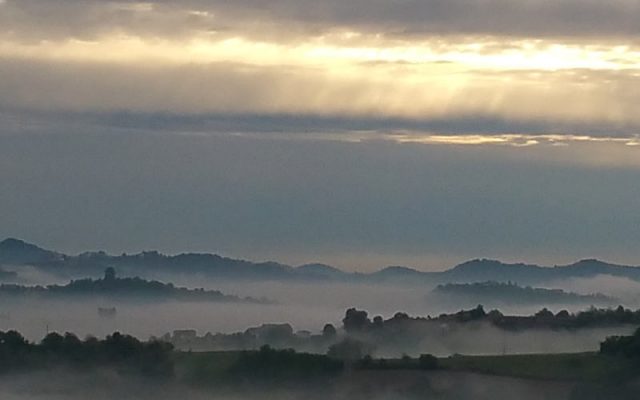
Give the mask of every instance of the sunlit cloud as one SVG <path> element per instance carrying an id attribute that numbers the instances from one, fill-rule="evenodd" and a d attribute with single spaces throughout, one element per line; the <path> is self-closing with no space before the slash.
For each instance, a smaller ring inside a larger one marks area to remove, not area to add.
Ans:
<path id="1" fill-rule="evenodd" d="M 9 107 L 77 111 L 110 111 L 194 113 L 277 113 L 415 118 L 459 118 L 467 116 L 486 116 L 523 121 L 539 120 L 583 124 L 587 123 L 608 124 L 616 131 L 637 127 L 640 122 L 636 109 L 640 94 L 637 88 L 639 78 L 632 73 L 617 71 L 583 70 L 543 71 L 491 71 L 449 66 L 439 63 L 416 66 L 392 63 L 354 63 L 342 68 L 323 68 L 310 65 L 256 65 L 249 63 L 218 62 L 209 64 L 99 63 L 74 61 L 25 59 L 16 58 L 0 61 L 0 72 L 4 78 L 0 83 L 0 106 Z"/>
<path id="2" fill-rule="evenodd" d="M 596 1 L 569 1 L 560 5 L 537 0 L 522 0 L 519 8 L 502 0 L 486 0 L 480 6 L 454 0 L 410 1 L 390 9 L 384 2 L 330 1 L 320 8 L 313 3 L 280 0 L 260 8 L 248 0 L 231 3 L 214 1 L 159 2 L 62 0 L 54 5 L 40 1 L 5 1 L 0 12 L 0 105 L 5 108 L 83 112 L 136 112 L 321 115 L 328 116 L 422 119 L 494 118 L 521 123 L 541 121 L 550 131 L 572 136 L 574 126 L 610 125 L 611 136 L 632 136 L 640 126 L 637 105 L 640 100 L 640 46 L 628 15 L 640 6 L 632 0 L 618 0 L 604 7 Z M 502 131 L 476 138 L 457 138 L 460 142 L 500 144 L 518 142 L 518 146 L 534 145 L 541 139 L 505 140 Z M 591 16 L 559 24 L 558 19 L 573 12 Z M 486 130 L 479 126 L 460 133 L 473 135 Z M 367 6 L 367 18 L 353 11 Z M 477 14 L 486 17 L 487 24 L 478 25 Z M 429 137 L 430 142 L 447 141 L 436 136 Z M 460 13 L 464 9 L 476 17 L 468 18 Z"/>
<path id="3" fill-rule="evenodd" d="M 602 137 L 582 135 L 560 134 L 509 134 L 489 135 L 483 134 L 467 135 L 469 134 L 455 135 L 423 134 L 414 133 L 393 133 L 388 135 L 389 138 L 400 143 L 446 144 L 463 145 L 476 145 L 495 144 L 519 147 L 532 146 L 544 144 L 551 145 L 567 145 L 573 143 L 599 143 L 620 144 L 628 146 L 636 146 L 640 145 L 640 136 L 636 135 L 632 137 L 625 138 L 615 137 Z"/>
<path id="4" fill-rule="evenodd" d="M 640 71 L 640 49 L 627 45 L 608 46 L 589 44 L 566 44 L 536 40 L 498 41 L 494 38 L 476 38 L 475 42 L 467 38 L 457 41 L 452 37 L 445 47 L 439 39 L 411 43 L 375 40 L 371 44 L 362 38 L 360 43 L 341 43 L 342 33 L 291 45 L 274 42 L 254 41 L 239 37 L 224 38 L 220 40 L 197 38 L 182 41 L 155 39 L 150 40 L 134 36 L 116 35 L 93 40 L 68 39 L 60 42 L 16 43 L 9 40 L 0 41 L 0 54 L 10 57 L 79 61 L 145 63 L 160 62 L 181 64 L 223 62 L 240 62 L 255 65 L 307 65 L 342 68 L 351 64 L 374 63 L 445 64 L 447 68 L 455 72 L 461 68 L 496 70 L 536 70 L 547 71 L 571 69 L 606 70 L 631 70 Z"/>

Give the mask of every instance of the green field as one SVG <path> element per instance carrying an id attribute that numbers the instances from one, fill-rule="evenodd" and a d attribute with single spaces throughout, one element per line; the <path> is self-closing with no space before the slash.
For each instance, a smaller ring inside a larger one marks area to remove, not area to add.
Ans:
<path id="1" fill-rule="evenodd" d="M 439 359 L 440 368 L 457 371 L 463 371 L 494 375 L 549 380 L 592 381 L 599 381 L 627 377 L 633 369 L 630 361 L 600 355 L 596 353 L 580 353 L 576 354 L 543 354 L 488 356 L 455 356 Z"/>
<path id="2" fill-rule="evenodd" d="M 227 351 L 223 352 L 174 352 L 174 358 L 176 375 L 183 378 L 194 381 L 201 381 L 210 380 L 222 377 L 230 371 L 235 364 L 238 363 L 242 353 L 238 351 Z"/>
<path id="3" fill-rule="evenodd" d="M 438 359 L 438 369 L 443 370 L 478 373 L 499 376 L 562 381 L 607 381 L 627 378 L 637 370 L 629 360 L 604 356 L 597 353 L 579 353 L 577 354 L 538 354 L 487 356 L 465 356 L 459 355 Z M 325 356 L 277 351 L 272 353 L 231 351 L 229 352 L 207 352 L 201 353 L 181 352 L 175 353 L 176 374 L 188 380 L 199 382 L 213 382 L 232 379 L 237 376 L 267 380 L 273 380 L 335 376 L 342 371 L 342 364 Z M 416 357 L 402 359 L 373 359 L 366 363 L 354 363 L 351 368 L 365 370 L 415 370 L 422 369 Z"/>
<path id="4" fill-rule="evenodd" d="M 343 369 L 343 362 L 321 355 L 298 353 L 288 350 L 263 349 L 259 351 L 194 352 L 175 352 L 174 359 L 176 376 L 185 381 L 201 384 L 232 384 L 247 380 L 254 382 L 270 383 L 332 377 L 341 373 Z"/>

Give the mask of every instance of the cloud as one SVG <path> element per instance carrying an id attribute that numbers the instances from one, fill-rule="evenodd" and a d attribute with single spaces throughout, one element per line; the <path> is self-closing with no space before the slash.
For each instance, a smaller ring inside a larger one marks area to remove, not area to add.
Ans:
<path id="1" fill-rule="evenodd" d="M 278 0 L 267 3 L 255 0 L 223 1 L 188 0 L 184 1 L 167 0 L 154 2 L 77 0 L 55 0 L 44 2 L 35 0 L 5 1 L 0 10 L 0 26 L 20 38 L 31 39 L 72 38 L 88 40 L 105 33 L 122 32 L 133 35 L 149 35 L 159 37 L 194 34 L 193 32 L 251 35 L 262 37 L 266 35 L 282 39 L 298 36 L 316 36 L 338 29 L 400 37 L 440 34 L 489 35 L 524 37 L 618 37 L 636 38 L 640 32 L 636 17 L 640 12 L 640 4 L 635 0 L 616 0 L 605 3 L 595 0 L 567 0 L 556 2 L 541 0 L 425 0 L 386 1 L 382 0 L 331 0 L 320 2 L 308 0 Z"/>
<path id="2" fill-rule="evenodd" d="M 560 127 L 562 133 L 582 134 L 565 130 L 570 126 L 606 125 L 613 134 L 633 135 L 640 124 L 640 118 L 634 111 L 640 99 L 640 93 L 636 89 L 639 78 L 622 72 L 572 71 L 549 73 L 518 72 L 495 74 L 471 71 L 450 76 L 445 72 L 421 75 L 422 70 L 408 71 L 389 80 L 395 67 L 368 67 L 360 71 L 334 71 L 301 66 L 261 67 L 235 63 L 217 63 L 206 65 L 153 66 L 22 60 L 1 60 L 0 65 L 0 108 L 13 109 L 101 112 L 125 111 L 135 113 L 211 114 L 303 114 L 323 116 L 345 116 L 380 119 L 397 118 L 412 120 L 474 120 L 478 123 L 476 128 L 471 127 L 464 133 L 479 133 L 487 130 L 481 126 L 483 119 L 513 121 L 515 127 L 529 123 L 549 129 L 545 133 L 556 133 L 555 127 Z"/>
<path id="3" fill-rule="evenodd" d="M 111 113 L 191 115 L 302 115 L 312 118 L 384 121 L 403 121 L 365 129 L 403 131 L 417 124 L 417 130 L 435 135 L 452 132 L 468 134 L 562 134 L 636 137 L 640 121 L 635 111 L 640 95 L 640 48 L 629 34 L 637 25 L 626 22 L 639 4 L 630 0 L 620 0 L 604 5 L 595 1 L 487 0 L 472 2 L 461 0 L 404 1 L 400 2 L 351 0 L 321 2 L 278 0 L 268 4 L 252 1 L 158 1 L 154 2 L 55 0 L 48 2 L 26 0 L 4 2 L 0 8 L 0 102 L 3 109 L 81 113 Z"/>

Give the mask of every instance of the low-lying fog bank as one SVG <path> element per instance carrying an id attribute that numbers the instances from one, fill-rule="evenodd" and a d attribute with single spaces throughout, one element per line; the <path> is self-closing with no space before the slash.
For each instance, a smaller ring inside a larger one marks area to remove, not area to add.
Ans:
<path id="1" fill-rule="evenodd" d="M 263 297 L 285 304 L 307 305 L 313 307 L 330 307 L 339 311 L 351 307 L 368 309 L 373 313 L 389 317 L 399 310 L 416 315 L 437 315 L 444 312 L 451 312 L 483 303 L 481 299 L 460 298 L 456 299 L 445 299 L 432 293 L 438 284 L 422 282 L 418 285 L 409 283 L 386 283 L 374 284 L 339 282 L 291 282 L 263 281 L 259 282 L 245 281 L 212 280 L 204 277 L 198 278 L 181 275 L 162 275 L 155 278 L 164 281 L 171 281 L 181 286 L 220 290 L 226 293 L 244 296 Z M 614 306 L 619 304 L 632 309 L 640 308 L 640 282 L 625 278 L 602 275 L 590 278 L 578 278 L 554 281 L 544 285 L 536 286 L 545 289 L 558 289 L 582 295 L 602 294 L 617 300 Z M 564 303 L 539 301 L 534 304 L 525 304 L 508 300 L 496 301 L 492 304 L 483 304 L 487 308 L 499 307 L 502 312 L 513 315 L 526 315 L 534 313 L 545 307 L 555 312 L 565 309 L 572 312 L 585 309 L 594 304 L 589 301 Z"/>
<path id="2" fill-rule="evenodd" d="M 273 305 L 230 303 L 196 303 L 190 302 L 124 303 L 104 302 L 99 300 L 67 301 L 58 300 L 45 302 L 30 300 L 15 302 L 3 302 L 0 306 L 0 330 L 18 330 L 31 340 L 39 340 L 47 331 L 72 332 L 81 337 L 92 335 L 101 337 L 116 331 L 125 332 L 143 339 L 179 329 L 194 329 L 201 333 L 212 332 L 230 333 L 266 323 L 291 323 L 298 329 L 321 330 L 325 323 L 339 321 L 345 310 L 302 305 L 284 304 Z M 116 308 L 116 316 L 108 317 L 99 315 L 99 308 Z"/>
<path id="3" fill-rule="evenodd" d="M 81 302 L 51 301 L 47 302 L 26 301 L 2 304 L 3 312 L 0 321 L 0 330 L 19 330 L 28 340 L 38 341 L 48 332 L 72 332 L 82 338 L 88 335 L 103 337 L 115 331 L 125 332 L 142 339 L 186 329 L 194 330 L 201 337 L 208 333 L 227 333 L 244 332 L 249 328 L 271 323 L 290 324 L 294 331 L 309 331 L 300 335 L 320 334 L 325 324 L 332 323 L 338 330 L 338 340 L 343 333 L 342 326 L 344 310 L 337 306 L 302 304 L 279 304 L 275 305 L 245 304 L 165 302 L 159 303 L 127 303 L 119 304 L 85 301 Z M 578 329 L 545 329 L 505 330 L 486 322 L 472 322 L 463 324 L 435 321 L 412 325 L 400 336 L 385 333 L 381 340 L 374 339 L 376 356 L 395 357 L 405 354 L 415 356 L 426 353 L 442 356 L 454 354 L 478 354 L 559 353 L 597 351 L 600 343 L 608 336 L 629 334 L 636 328 L 632 324 L 607 327 L 586 327 Z M 304 341 L 291 340 L 287 337 L 281 341 L 279 346 L 324 354 L 333 342 L 326 342 L 319 346 L 306 346 Z M 222 345 L 202 339 L 202 345 L 173 343 L 186 350 L 234 350 L 246 348 L 233 345 Z M 115 315 L 101 313 L 98 308 L 115 307 Z M 242 346 L 258 347 L 263 343 L 247 344 L 243 342 Z M 377 314 L 370 313 L 371 319 Z"/>
<path id="4" fill-rule="evenodd" d="M 474 307 L 478 304 L 472 299 L 441 298 L 432 294 L 435 285 L 363 284 L 336 282 L 311 283 L 266 281 L 260 282 L 201 279 L 190 276 L 154 276 L 164 282 L 172 282 L 177 286 L 218 290 L 233 295 L 271 298 L 276 304 L 215 303 L 164 301 L 116 301 L 109 299 L 42 300 L 22 298 L 3 301 L 0 305 L 0 330 L 16 329 L 31 340 L 39 340 L 49 331 L 72 332 L 81 337 L 91 335 L 102 337 L 115 331 L 125 332 L 143 339 L 179 330 L 195 330 L 200 337 L 206 334 L 243 332 L 247 329 L 265 324 L 290 324 L 295 331 L 308 331 L 313 334 L 319 334 L 328 322 L 340 329 L 345 310 L 352 307 L 367 310 L 371 318 L 378 315 L 387 320 L 400 311 L 413 316 L 436 316 Z M 378 349 L 378 356 L 397 356 L 403 353 L 414 355 L 429 353 L 444 356 L 455 353 L 474 354 L 504 354 L 542 352 L 576 352 L 597 350 L 600 342 L 608 336 L 629 334 L 635 327 L 631 326 L 570 330 L 528 330 L 524 332 L 507 332 L 489 325 L 483 325 L 461 330 L 442 325 L 425 333 L 423 339 L 415 343 L 388 343 Z M 598 292 L 626 300 L 625 305 L 635 309 L 640 284 L 630 279 L 600 276 L 595 278 L 559 281 L 550 286 L 573 292 L 587 294 Z M 532 315 L 545 307 L 555 314 L 562 310 L 575 312 L 589 308 L 590 304 L 547 304 L 521 305 L 519 304 L 484 305 L 487 312 L 496 306 L 505 315 Z M 312 351 L 325 352 L 324 348 Z M 114 311 L 105 313 L 98 309 Z"/>

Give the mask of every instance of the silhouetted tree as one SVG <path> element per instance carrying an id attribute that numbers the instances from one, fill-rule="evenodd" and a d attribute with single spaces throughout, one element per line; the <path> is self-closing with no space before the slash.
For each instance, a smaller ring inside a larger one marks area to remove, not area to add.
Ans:
<path id="1" fill-rule="evenodd" d="M 173 372 L 173 363 L 171 355 L 172 347 L 169 343 L 155 342 L 141 342 L 131 336 L 115 333 L 102 340 L 90 337 L 83 341 L 70 333 L 62 335 L 54 332 L 49 334 L 38 344 L 32 344 L 26 341 L 21 335 L 14 331 L 6 332 L 0 332 L 0 371 L 15 370 L 22 368 L 48 368 L 61 365 L 76 367 L 112 367 L 121 372 L 134 372 L 152 376 L 170 376 Z"/>
<path id="2" fill-rule="evenodd" d="M 638 363 L 640 363 L 640 327 L 630 336 L 616 336 L 608 337 L 600 346 L 600 353 L 615 356 L 622 356 L 633 359 Z"/>
<path id="3" fill-rule="evenodd" d="M 480 319 L 486 316 L 486 313 L 483 306 L 482 305 L 478 305 L 475 309 L 471 310 L 470 315 L 472 319 Z"/>
<path id="4" fill-rule="evenodd" d="M 554 318 L 554 314 L 546 308 L 541 309 L 543 310 L 538 311 L 535 315 L 536 318 L 543 319 L 552 319 Z"/>
<path id="5" fill-rule="evenodd" d="M 410 318 L 408 314 L 403 312 L 396 312 L 393 317 L 392 320 L 395 322 L 401 322 L 410 320 Z"/>
<path id="6" fill-rule="evenodd" d="M 104 280 L 108 282 L 112 282 L 116 280 L 116 272 L 114 268 L 113 267 L 109 267 L 105 269 L 104 276 Z"/>
<path id="7" fill-rule="evenodd" d="M 322 334 L 323 338 L 328 340 L 332 340 L 337 336 L 337 332 L 335 327 L 331 324 L 326 324 L 323 329 Z"/>
<path id="8" fill-rule="evenodd" d="M 24 348 L 28 346 L 28 343 L 24 337 L 16 331 L 12 330 L 11 331 L 3 332 L 0 331 L 0 346 L 7 348 Z"/>
<path id="9" fill-rule="evenodd" d="M 428 370 L 433 369 L 437 369 L 438 367 L 438 359 L 434 356 L 430 354 L 422 354 L 419 358 L 418 362 L 421 369 L 426 369 Z"/>
<path id="10" fill-rule="evenodd" d="M 342 322 L 344 327 L 346 331 L 350 333 L 355 332 L 360 332 L 366 329 L 371 323 L 368 317 L 368 313 L 365 311 L 360 311 L 354 308 L 349 308 L 346 312 L 345 316 Z"/>
<path id="11" fill-rule="evenodd" d="M 53 332 L 46 335 L 41 342 L 42 349 L 46 352 L 60 352 L 63 350 L 64 338 L 63 336 L 56 332 Z"/>

